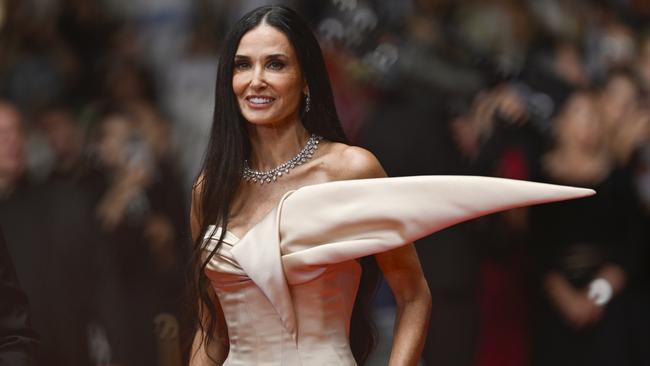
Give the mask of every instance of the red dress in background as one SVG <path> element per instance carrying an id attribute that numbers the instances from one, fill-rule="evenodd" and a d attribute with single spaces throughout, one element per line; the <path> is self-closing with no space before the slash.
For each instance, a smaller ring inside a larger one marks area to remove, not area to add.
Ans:
<path id="1" fill-rule="evenodd" d="M 496 230 L 490 237 L 504 243 L 496 243 L 502 250 L 494 250 L 495 245 L 490 246 L 489 252 L 481 264 L 478 296 L 479 308 L 479 330 L 476 362 L 477 366 L 529 366 L 530 349 L 529 326 L 529 310 L 530 302 L 526 279 L 527 247 L 524 233 L 513 230 L 505 223 L 505 217 L 495 217 L 498 222 Z M 528 163 L 522 151 L 516 148 L 510 148 L 504 152 L 497 172 L 499 176 L 515 179 L 529 179 Z"/>

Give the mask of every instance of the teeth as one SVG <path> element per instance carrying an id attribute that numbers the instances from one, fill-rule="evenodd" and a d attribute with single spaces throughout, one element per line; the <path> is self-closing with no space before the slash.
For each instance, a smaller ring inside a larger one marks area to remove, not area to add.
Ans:
<path id="1" fill-rule="evenodd" d="M 254 104 L 267 104 L 272 102 L 273 100 L 272 98 L 256 97 L 252 97 L 248 99 L 250 100 L 249 101 Z"/>

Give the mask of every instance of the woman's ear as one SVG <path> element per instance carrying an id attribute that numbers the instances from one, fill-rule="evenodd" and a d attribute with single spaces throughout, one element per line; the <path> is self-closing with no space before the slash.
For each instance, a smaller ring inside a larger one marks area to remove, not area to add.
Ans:
<path id="1" fill-rule="evenodd" d="M 309 88 L 307 84 L 305 82 L 303 89 L 303 94 L 305 95 L 309 95 Z"/>

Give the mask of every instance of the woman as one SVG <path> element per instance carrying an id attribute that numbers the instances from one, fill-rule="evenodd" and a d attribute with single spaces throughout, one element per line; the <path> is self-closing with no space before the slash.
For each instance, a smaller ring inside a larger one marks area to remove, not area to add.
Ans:
<path id="1" fill-rule="evenodd" d="M 533 354 L 533 365 L 587 365 L 640 364 L 632 358 L 628 320 L 630 312 L 628 285 L 630 281 L 630 270 L 639 256 L 638 246 L 642 239 L 639 213 L 632 180 L 628 172 L 616 167 L 604 141 L 613 134 L 606 135 L 596 99 L 592 93 L 579 91 L 569 98 L 554 124 L 555 144 L 542 158 L 542 180 L 562 184 L 575 184 L 596 188 L 599 193 L 594 199 L 556 203 L 532 210 L 535 258 L 542 291 L 537 310 Z"/>
<path id="2" fill-rule="evenodd" d="M 245 151 L 230 152 L 233 156 L 214 163 L 221 172 L 218 176 L 203 175 L 199 182 L 201 188 L 208 182 L 217 189 L 232 190 L 218 195 L 232 202 L 214 202 L 215 209 L 221 212 L 210 221 L 203 220 L 203 224 L 219 222 L 240 239 L 246 231 L 277 203 L 284 193 L 302 186 L 330 181 L 386 176 L 382 168 L 372 154 L 360 148 L 348 146 L 337 116 L 324 63 L 317 42 L 306 25 L 291 10 L 280 7 L 264 7 L 248 14 L 236 25 L 227 42 L 225 56 L 236 55 L 233 59 L 222 58 L 218 79 L 217 105 L 238 108 L 247 124 L 231 125 L 221 124 L 220 128 L 242 128 L 238 131 L 213 131 L 208 155 L 217 156 L 215 149 L 226 147 L 217 141 L 228 137 L 241 150 L 249 150 L 248 155 Z M 430 296 L 413 246 L 403 248 L 376 256 L 377 262 L 395 293 L 398 309 L 398 320 L 393 358 L 401 364 L 416 364 L 422 347 L 430 304 Z M 276 182 L 262 185 L 248 183 L 240 184 L 236 171 L 241 166 L 220 167 L 224 162 L 249 160 L 251 168 L 265 172 L 294 157 L 310 136 L 312 132 L 326 138 L 318 143 L 318 149 L 308 162 L 291 170 L 287 176 L 278 177 Z M 206 231 L 198 227 L 200 213 L 194 200 L 193 231 L 195 238 Z M 216 111 L 215 120 L 231 120 L 238 110 L 228 111 L 224 109 Z M 221 84 L 231 81 L 233 86 L 225 89 Z M 211 162 L 209 157 L 205 168 L 211 168 Z M 199 188 L 198 195 L 209 191 Z M 240 141 L 233 141 L 235 133 Z"/>
<path id="3" fill-rule="evenodd" d="M 492 192 L 489 203 L 474 199 L 476 186 L 487 182 L 474 180 L 469 185 L 457 184 L 459 179 L 405 178 L 362 179 L 385 177 L 385 173 L 373 155 L 360 148 L 348 146 L 338 120 L 320 48 L 308 27 L 291 9 L 269 5 L 246 14 L 227 37 L 218 72 L 214 122 L 204 167 L 194 189 L 191 221 L 195 247 L 195 265 L 199 302 L 197 328 L 190 358 L 190 365 L 227 364 L 324 364 L 353 365 L 364 360 L 372 346 L 367 319 L 367 301 L 373 290 L 369 267 L 364 264 L 363 279 L 357 258 L 373 254 L 397 301 L 397 317 L 390 364 L 413 365 L 417 363 L 427 327 L 431 298 L 411 241 L 448 225 L 504 207 L 530 202 L 514 190 L 513 199 Z M 463 203 L 447 201 L 451 191 L 460 187 Z M 443 216 L 432 200 L 449 209 Z M 552 193 L 565 194 L 576 196 L 575 190 Z"/>

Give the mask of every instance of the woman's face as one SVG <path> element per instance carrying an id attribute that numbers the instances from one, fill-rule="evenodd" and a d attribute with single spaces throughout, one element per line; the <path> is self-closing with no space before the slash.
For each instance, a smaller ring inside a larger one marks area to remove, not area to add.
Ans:
<path id="1" fill-rule="evenodd" d="M 583 148 L 588 149 L 599 146 L 602 136 L 601 123 L 597 112 L 595 108 L 595 102 L 591 96 L 581 94 L 577 94 L 570 98 L 565 105 L 561 120 L 556 126 L 560 139 L 567 144 L 578 145 Z"/>
<path id="2" fill-rule="evenodd" d="M 273 27 L 263 23 L 244 35 L 241 40 L 235 55 L 232 85 L 241 113 L 248 122 L 257 125 L 277 125 L 298 120 L 298 110 L 302 94 L 307 92 L 295 51 L 285 34 Z"/>
<path id="3" fill-rule="evenodd" d="M 602 94 L 602 100 L 601 105 L 604 121 L 609 129 L 615 129 L 620 127 L 624 121 L 625 114 L 634 109 L 635 104 L 638 97 L 638 93 L 634 84 L 629 78 L 622 76 L 615 76 L 607 82 Z"/>

